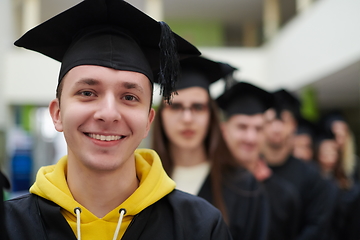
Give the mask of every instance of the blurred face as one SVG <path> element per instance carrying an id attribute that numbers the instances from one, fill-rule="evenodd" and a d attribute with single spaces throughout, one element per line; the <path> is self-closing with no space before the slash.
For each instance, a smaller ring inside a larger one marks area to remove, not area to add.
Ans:
<path id="1" fill-rule="evenodd" d="M 299 134 L 294 137 L 294 148 L 293 153 L 294 157 L 307 161 L 311 161 L 313 159 L 312 140 L 310 136 L 306 134 Z"/>
<path id="2" fill-rule="evenodd" d="M 296 128 L 296 123 L 294 118 L 290 112 L 286 110 L 283 110 L 279 119 L 275 117 L 275 112 L 272 108 L 265 113 L 266 124 L 264 128 L 265 144 L 271 148 L 278 149 L 283 147 L 291 141 Z"/>
<path id="3" fill-rule="evenodd" d="M 258 159 L 261 145 L 263 140 L 263 134 L 264 118 L 263 114 L 249 115 L 238 114 L 232 116 L 227 122 L 223 124 L 223 134 L 228 146 L 232 153 L 235 157 L 241 164 L 254 161 Z"/>
<path id="4" fill-rule="evenodd" d="M 319 149 L 318 158 L 321 168 L 322 169 L 326 171 L 330 171 L 334 169 L 335 165 L 338 160 L 339 156 L 339 154 L 338 149 L 339 151 L 338 145 L 335 140 L 325 140 L 320 143 Z"/>
<path id="5" fill-rule="evenodd" d="M 57 98 L 50 103 L 49 109 L 56 129 L 64 134 L 68 147 L 68 163 L 98 171 L 106 171 L 115 170 L 134 159 L 133 152 L 147 135 L 154 116 L 154 109 L 149 110 L 150 100 L 152 96 L 150 82 L 145 75 L 134 72 L 116 70 L 104 67 L 83 65 L 71 69 L 64 78 L 61 101 L 60 106 Z"/>
<path id="6" fill-rule="evenodd" d="M 210 116 L 209 103 L 209 96 L 207 91 L 200 87 L 191 87 L 177 91 L 179 95 L 175 95 L 171 105 L 166 105 L 161 113 L 164 130 L 172 145 L 179 148 L 189 150 L 202 147 L 209 127 Z"/>
<path id="7" fill-rule="evenodd" d="M 348 128 L 346 123 L 342 121 L 335 121 L 332 125 L 332 130 L 335 136 L 337 143 L 341 146 L 343 146 L 345 144 L 347 136 L 348 136 Z"/>

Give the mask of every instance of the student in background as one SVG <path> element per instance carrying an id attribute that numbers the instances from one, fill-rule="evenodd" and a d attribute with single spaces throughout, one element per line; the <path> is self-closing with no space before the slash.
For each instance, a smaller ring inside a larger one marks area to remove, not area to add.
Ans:
<path id="1" fill-rule="evenodd" d="M 273 96 L 269 93 L 251 84 L 243 82 L 239 82 L 223 93 L 217 100 L 218 104 L 224 110 L 225 120 L 222 124 L 222 132 L 228 146 L 238 163 L 252 173 L 258 181 L 262 183 L 266 191 L 270 207 L 270 222 L 268 240 L 288 240 L 295 239 L 297 235 L 298 227 L 300 205 L 298 193 L 291 184 L 280 177 L 275 175 L 262 158 L 260 152 L 264 137 L 263 129 L 265 122 L 264 112 L 272 106 Z"/>
<path id="2" fill-rule="evenodd" d="M 264 131 L 265 139 L 262 151 L 265 159 L 275 174 L 283 178 L 290 183 L 298 192 L 300 196 L 301 208 L 301 213 L 299 223 L 299 231 L 297 235 L 297 240 L 311 240 L 328 239 L 328 235 L 331 218 L 334 210 L 335 204 L 336 191 L 330 184 L 322 178 L 315 168 L 292 156 L 294 137 L 297 125 L 296 119 L 301 115 L 299 109 L 300 103 L 295 97 L 285 90 L 282 89 L 274 93 L 275 102 L 273 108 L 268 110 L 266 114 L 266 121 Z"/>
<path id="3" fill-rule="evenodd" d="M 329 133 L 328 134 L 322 133 L 317 137 L 316 148 L 315 161 L 317 164 L 320 172 L 323 177 L 328 179 L 332 179 L 338 181 L 338 183 L 344 187 L 350 185 L 350 182 L 346 179 L 340 156 L 340 148 L 333 134 Z"/>
<path id="4" fill-rule="evenodd" d="M 320 126 L 327 132 L 327 135 L 330 131 L 334 136 L 336 141 L 339 146 L 340 150 L 340 157 L 343 164 L 345 173 L 347 177 L 359 182 L 360 176 L 360 161 L 355 151 L 356 147 L 355 140 L 352 132 L 345 118 L 340 111 L 334 110 L 324 115 L 320 122 Z"/>
<path id="5" fill-rule="evenodd" d="M 297 120 L 297 129 L 294 137 L 294 141 L 293 156 L 299 159 L 303 160 L 307 162 L 312 162 L 314 159 L 314 148 L 315 142 L 314 144 L 316 133 L 316 129 L 315 127 L 316 125 L 309 121 L 301 117 Z"/>
<path id="6" fill-rule="evenodd" d="M 170 105 L 163 100 L 158 109 L 153 131 L 153 148 L 159 153 L 166 171 L 175 181 L 178 189 L 204 198 L 220 209 L 230 229 L 233 239 L 249 240 L 266 239 L 268 228 L 268 207 L 263 188 L 249 172 L 239 167 L 229 150 L 221 134 L 218 109 L 215 102 L 209 94 L 209 85 L 229 73 L 221 70 L 222 63 L 215 62 L 204 58 L 198 57 L 181 60 L 181 77 L 179 81 L 177 94 Z"/>
<path id="7" fill-rule="evenodd" d="M 340 240 L 356 239 L 360 239 L 360 234 L 358 229 L 359 217 L 359 205 L 360 188 L 358 182 L 354 181 L 353 177 L 347 174 L 348 163 L 343 157 L 339 143 L 332 131 L 326 128 L 326 124 L 325 127 L 318 136 L 316 147 L 316 154 L 315 161 L 318 165 L 318 168 L 322 176 L 330 181 L 337 190 L 337 195 L 336 208 L 332 220 L 331 235 L 332 239 Z"/>

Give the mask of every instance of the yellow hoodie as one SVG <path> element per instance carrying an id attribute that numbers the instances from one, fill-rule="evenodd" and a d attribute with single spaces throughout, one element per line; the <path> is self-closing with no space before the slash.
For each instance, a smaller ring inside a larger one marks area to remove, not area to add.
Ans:
<path id="1" fill-rule="evenodd" d="M 79 203 L 75 201 L 68 187 L 66 180 L 67 156 L 61 158 L 57 164 L 40 168 L 37 174 L 36 181 L 30 189 L 30 192 L 49 200 L 59 205 L 62 209 L 62 213 L 76 235 L 77 235 L 76 226 L 76 215 L 73 210 L 77 207 L 81 207 L 81 238 L 85 240 L 112 239 L 119 219 L 119 211 L 122 207 L 126 209 L 126 214 L 122 221 L 119 236 L 117 239 L 121 239 L 124 233 L 134 216 L 150 205 L 156 202 L 172 191 L 175 187 L 175 183 L 168 176 L 163 168 L 159 157 L 155 151 L 146 149 L 137 149 L 135 153 L 136 168 L 137 176 L 140 181 L 139 186 L 135 192 L 119 206 L 102 218 L 97 217 Z"/>

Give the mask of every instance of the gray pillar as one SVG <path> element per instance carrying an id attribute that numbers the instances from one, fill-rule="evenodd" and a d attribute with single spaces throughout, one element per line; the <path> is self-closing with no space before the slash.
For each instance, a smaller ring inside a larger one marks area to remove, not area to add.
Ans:
<path id="1" fill-rule="evenodd" d="M 161 0 L 145 0 L 145 9 L 144 11 L 150 16 L 158 21 L 163 21 L 164 19 L 163 1 Z"/>
<path id="2" fill-rule="evenodd" d="M 40 23 L 40 0 L 24 0 L 23 4 L 22 21 L 22 32 L 24 33 L 34 27 Z"/>
<path id="3" fill-rule="evenodd" d="M 263 23 L 264 27 L 264 35 L 265 41 L 267 41 L 271 39 L 278 31 L 280 27 L 280 19 L 281 21 L 280 12 L 280 4 L 279 0 L 264 0 L 264 13 L 263 17 L 264 21 Z"/>
<path id="4" fill-rule="evenodd" d="M 314 1 L 315 0 L 296 0 L 296 9 L 298 13 L 302 12 L 306 10 L 311 6 Z"/>
<path id="5" fill-rule="evenodd" d="M 247 22 L 243 24 L 243 45 L 246 47 L 255 47 L 257 46 L 259 42 L 258 29 L 258 25 L 254 22 Z"/>

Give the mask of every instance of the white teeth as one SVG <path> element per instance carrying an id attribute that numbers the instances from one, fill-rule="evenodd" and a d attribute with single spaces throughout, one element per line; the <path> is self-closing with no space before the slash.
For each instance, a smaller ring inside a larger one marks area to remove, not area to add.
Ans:
<path id="1" fill-rule="evenodd" d="M 122 138 L 122 136 L 114 135 L 110 135 L 104 136 L 106 135 L 92 134 L 88 134 L 89 137 L 99 140 L 104 141 L 111 141 L 118 140 Z"/>

